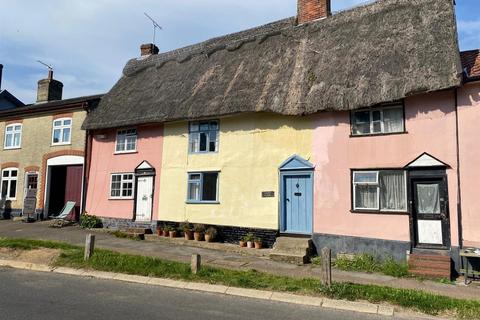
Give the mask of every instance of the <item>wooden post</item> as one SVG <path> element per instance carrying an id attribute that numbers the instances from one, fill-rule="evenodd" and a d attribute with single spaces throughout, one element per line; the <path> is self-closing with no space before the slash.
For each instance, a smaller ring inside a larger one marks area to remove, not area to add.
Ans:
<path id="1" fill-rule="evenodd" d="M 322 265 L 322 271 L 321 273 L 322 275 L 321 279 L 322 285 L 327 286 L 325 287 L 330 287 L 332 283 L 331 264 L 331 249 L 327 248 L 323 248 L 321 251 Z"/>
<path id="2" fill-rule="evenodd" d="M 201 267 L 201 256 L 198 254 L 193 254 L 191 258 L 191 271 L 193 274 L 197 274 Z"/>
<path id="3" fill-rule="evenodd" d="M 94 252 L 95 236 L 96 235 L 91 234 L 87 234 L 86 239 L 85 245 L 84 260 L 86 261 L 92 256 Z"/>

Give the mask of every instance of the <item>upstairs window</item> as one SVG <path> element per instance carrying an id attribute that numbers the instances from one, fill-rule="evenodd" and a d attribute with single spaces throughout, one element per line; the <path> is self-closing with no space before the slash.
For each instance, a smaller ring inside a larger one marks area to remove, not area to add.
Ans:
<path id="1" fill-rule="evenodd" d="M 5 131 L 5 135 L 4 148 L 7 149 L 11 149 L 20 148 L 21 146 L 22 124 L 18 123 L 15 124 L 7 125 Z"/>
<path id="2" fill-rule="evenodd" d="M 122 153 L 135 152 L 137 148 L 137 130 L 135 129 L 123 129 L 125 130 L 120 130 L 117 132 L 116 145 L 116 150 L 115 148 L 116 153 Z"/>
<path id="3" fill-rule="evenodd" d="M 2 199 L 7 200 L 15 200 L 16 198 L 16 193 L 18 174 L 18 169 L 14 168 L 7 168 L 2 170 L 1 187 L 1 193 Z"/>
<path id="4" fill-rule="evenodd" d="M 218 172 L 201 172 L 199 173 L 188 173 L 188 187 L 187 202 L 218 202 Z"/>
<path id="5" fill-rule="evenodd" d="M 218 152 L 219 121 L 216 120 L 210 121 L 202 121 L 190 122 L 189 127 L 189 149 L 190 153 L 199 153 Z"/>
<path id="6" fill-rule="evenodd" d="M 63 118 L 59 119 L 55 119 L 53 122 L 53 126 L 52 143 L 54 145 L 59 145 L 70 144 L 71 142 L 71 137 L 72 119 L 70 118 Z"/>
<path id="7" fill-rule="evenodd" d="M 356 210 L 390 212 L 407 212 L 406 172 L 402 170 L 383 170 L 379 171 L 353 171 L 353 209 Z"/>
<path id="8" fill-rule="evenodd" d="M 401 133 L 405 131 L 404 124 L 404 110 L 403 105 L 399 104 L 390 105 L 377 108 L 373 108 L 365 110 L 354 111 L 351 115 L 352 129 L 352 135 L 357 136 L 378 134 Z"/>
<path id="9" fill-rule="evenodd" d="M 111 174 L 111 183 L 110 198 L 115 199 L 133 199 L 134 173 L 124 173 L 122 174 Z"/>

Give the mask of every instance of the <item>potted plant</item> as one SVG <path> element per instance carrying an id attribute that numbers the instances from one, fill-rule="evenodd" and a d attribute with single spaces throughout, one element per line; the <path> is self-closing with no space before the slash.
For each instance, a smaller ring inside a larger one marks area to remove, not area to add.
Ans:
<path id="1" fill-rule="evenodd" d="M 165 226 L 163 229 L 163 233 L 164 237 L 169 237 L 169 233 L 171 229 L 172 231 L 172 228 L 170 226 L 166 225 Z"/>
<path id="2" fill-rule="evenodd" d="M 247 233 L 245 237 L 245 241 L 247 242 L 247 247 L 250 248 L 254 248 L 254 237 L 253 233 Z"/>
<path id="3" fill-rule="evenodd" d="M 197 241 L 202 241 L 203 239 L 204 232 L 205 230 L 205 226 L 202 224 L 195 224 L 194 227 L 194 239 Z"/>
<path id="4" fill-rule="evenodd" d="M 187 221 L 184 222 L 180 224 L 180 228 L 184 233 L 185 239 L 188 240 L 193 240 L 193 233 L 191 224 Z"/>
<path id="5" fill-rule="evenodd" d="M 157 226 L 156 228 L 156 232 L 158 236 L 163 236 L 163 226 Z"/>
<path id="6" fill-rule="evenodd" d="M 254 240 L 254 243 L 255 249 L 262 249 L 262 242 L 261 238 L 256 237 Z"/>
<path id="7" fill-rule="evenodd" d="M 246 238 L 245 236 L 241 238 L 239 242 L 240 247 L 247 247 L 247 243 Z"/>
<path id="8" fill-rule="evenodd" d="M 217 235 L 217 231 L 216 228 L 212 227 L 209 227 L 205 232 L 205 240 L 208 242 L 213 242 Z"/>
<path id="9" fill-rule="evenodd" d="M 173 238 L 177 237 L 177 229 L 173 227 L 172 226 L 169 232 L 169 237 L 172 238 Z"/>

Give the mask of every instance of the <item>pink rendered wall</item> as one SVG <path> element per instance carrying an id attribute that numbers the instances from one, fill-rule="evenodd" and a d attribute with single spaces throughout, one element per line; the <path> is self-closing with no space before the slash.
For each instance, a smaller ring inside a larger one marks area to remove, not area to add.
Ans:
<path id="1" fill-rule="evenodd" d="M 469 246 L 480 247 L 480 142 L 480 82 L 467 84 L 458 90 L 459 137 L 461 193 L 463 238 L 465 246 Z"/>
<path id="2" fill-rule="evenodd" d="M 455 136 L 456 128 L 454 90 L 421 95 L 407 98 L 405 102 L 406 134 L 400 134 L 365 137 L 350 137 L 350 112 L 321 113 L 317 115 L 314 137 L 315 190 L 314 233 L 353 236 L 389 240 L 410 241 L 409 215 L 378 214 L 360 214 L 351 212 L 351 182 L 350 169 L 389 168 L 402 168 L 425 152 L 450 165 L 452 169 L 447 169 L 449 194 L 452 246 L 458 245 L 457 221 L 457 209 L 456 141 Z"/>
<path id="3" fill-rule="evenodd" d="M 110 177 L 112 173 L 134 172 L 136 167 L 145 160 L 149 162 L 156 170 L 156 174 L 154 184 L 153 213 L 152 220 L 157 220 L 159 200 L 161 166 L 162 162 L 163 134 L 163 126 L 158 125 L 154 126 L 142 126 L 137 128 L 137 152 L 125 154 L 115 154 L 116 129 L 103 132 L 108 137 L 105 139 L 98 139 L 95 132 L 92 143 L 92 151 L 86 205 L 86 211 L 91 214 L 101 217 L 106 217 L 128 219 L 133 219 L 134 199 L 118 200 L 113 200 L 109 199 L 110 185 Z"/>

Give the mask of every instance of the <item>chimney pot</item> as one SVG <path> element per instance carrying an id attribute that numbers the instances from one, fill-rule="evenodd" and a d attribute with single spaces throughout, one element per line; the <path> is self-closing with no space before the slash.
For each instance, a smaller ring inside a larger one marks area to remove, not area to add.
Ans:
<path id="1" fill-rule="evenodd" d="M 325 18 L 331 15 L 331 0 L 298 0 L 297 6 L 298 12 L 298 17 L 297 15 L 298 23 L 301 24 L 306 23 L 320 19 Z"/>
<path id="2" fill-rule="evenodd" d="M 49 69 L 47 78 L 38 81 L 37 99 L 37 103 L 47 102 L 57 100 L 62 100 L 63 83 L 57 80 L 53 79 L 53 70 Z"/>
<path id="3" fill-rule="evenodd" d="M 155 55 L 159 53 L 159 49 L 155 44 L 151 43 L 147 44 L 142 44 L 140 50 L 141 48 L 141 56 L 144 56 Z"/>

